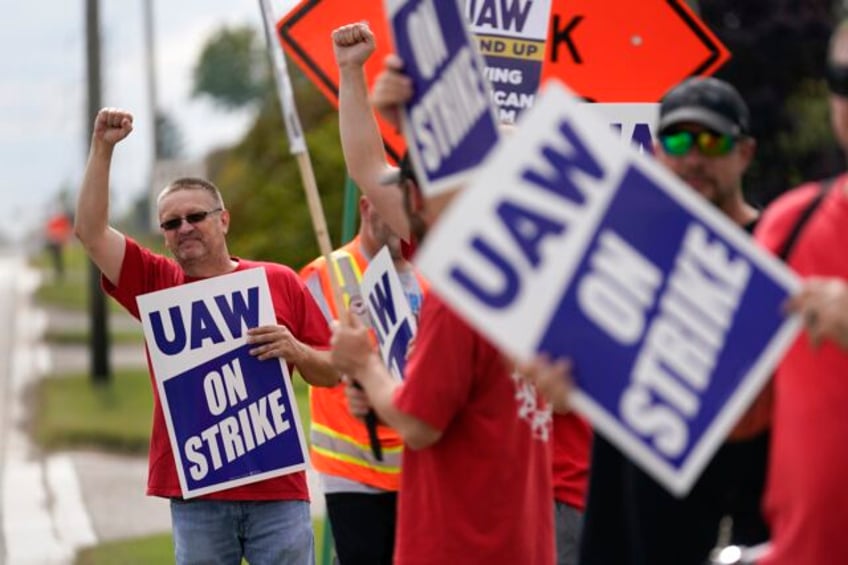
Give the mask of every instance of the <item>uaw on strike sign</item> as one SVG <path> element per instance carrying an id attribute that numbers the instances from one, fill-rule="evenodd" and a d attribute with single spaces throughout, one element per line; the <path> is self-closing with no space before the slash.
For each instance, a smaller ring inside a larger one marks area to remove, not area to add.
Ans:
<path id="1" fill-rule="evenodd" d="M 538 352 L 572 359 L 577 388 L 573 404 L 608 438 L 675 494 L 685 494 L 734 423 L 759 390 L 799 327 L 796 319 L 783 316 L 781 306 L 799 283 L 781 263 L 757 248 L 745 233 L 655 161 L 619 140 L 584 105 L 579 104 L 553 80 L 513 136 L 506 137 L 488 159 L 470 187 L 459 196 L 426 239 L 415 260 L 436 291 L 477 328 L 514 357 L 528 359 Z"/>
<path id="2" fill-rule="evenodd" d="M 146 341 L 169 434 L 183 496 L 189 498 L 302 470 L 306 467 L 305 443 L 287 368 L 280 359 L 260 361 L 249 353 L 251 346 L 246 343 L 246 329 L 276 323 L 264 268 L 256 268 L 139 296 L 138 303 Z"/>
<path id="3" fill-rule="evenodd" d="M 403 379 L 409 345 L 417 330 L 417 322 L 387 246 L 383 247 L 370 262 L 362 278 L 361 287 L 370 317 L 372 327 L 376 334 L 382 359 L 392 376 L 399 380 Z"/>
<path id="4" fill-rule="evenodd" d="M 434 0 L 385 0 L 397 54 L 404 62 L 404 71 L 413 83 L 413 95 L 403 108 L 403 125 L 410 155 L 417 171 L 419 184 L 425 195 L 433 195 L 455 187 L 479 164 L 498 140 L 498 124 L 491 101 L 488 83 L 482 74 L 484 66 L 468 32 L 464 16 L 456 2 L 438 3 Z"/>

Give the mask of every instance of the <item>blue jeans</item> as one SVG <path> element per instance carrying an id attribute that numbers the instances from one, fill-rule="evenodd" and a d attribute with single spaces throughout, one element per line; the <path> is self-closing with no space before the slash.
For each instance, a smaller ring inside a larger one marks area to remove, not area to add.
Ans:
<path id="1" fill-rule="evenodd" d="M 252 565 L 314 565 L 314 543 L 309 503 L 304 501 L 232 501 L 172 499 L 170 504 L 176 560 L 177 565 L 239 565 L 243 557 Z"/>

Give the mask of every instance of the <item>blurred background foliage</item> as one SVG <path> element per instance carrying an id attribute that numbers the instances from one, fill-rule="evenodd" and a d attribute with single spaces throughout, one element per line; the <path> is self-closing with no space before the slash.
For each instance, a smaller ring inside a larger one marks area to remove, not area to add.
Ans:
<path id="1" fill-rule="evenodd" d="M 746 180 L 747 197 L 755 204 L 763 207 L 783 191 L 804 181 L 832 175 L 844 168 L 844 159 L 831 134 L 824 74 L 828 35 L 845 12 L 844 0 L 689 0 L 689 4 L 733 54 L 729 62 L 716 74 L 737 86 L 751 108 L 753 134 L 758 140 L 758 154 Z M 230 238 L 231 252 L 241 256 L 282 262 L 298 268 L 319 254 L 295 160 L 289 153 L 262 32 L 248 27 L 224 28 L 209 38 L 194 71 L 194 95 L 211 97 L 221 108 L 236 109 L 250 106 L 257 109 L 255 123 L 237 145 L 211 154 L 207 161 L 211 179 L 220 186 L 234 217 Z M 337 113 L 296 66 L 288 65 L 333 244 L 339 244 L 345 174 L 338 137 Z"/>
<path id="2" fill-rule="evenodd" d="M 242 27 L 221 30 L 211 37 L 202 51 L 194 73 L 194 93 L 198 96 L 209 96 L 222 107 L 232 109 L 254 106 L 259 110 L 254 124 L 237 146 L 212 153 L 207 160 L 211 178 L 221 189 L 234 218 L 229 236 L 231 253 L 238 256 L 281 262 L 298 269 L 319 254 L 297 163 L 289 150 L 264 39 L 259 30 Z M 339 245 L 345 178 L 345 169 L 339 140 L 337 112 L 294 64 L 289 66 L 294 92 L 333 245 Z"/>
<path id="3" fill-rule="evenodd" d="M 845 0 L 703 0 L 692 3 L 705 23 L 730 50 L 732 58 L 715 74 L 736 86 L 748 103 L 752 114 L 752 130 L 758 144 L 757 155 L 747 177 L 746 187 L 749 199 L 756 204 L 765 205 L 782 192 L 804 181 L 826 177 L 844 169 L 844 157 L 837 147 L 830 128 L 826 86 L 824 76 L 828 37 L 845 12 Z"/>

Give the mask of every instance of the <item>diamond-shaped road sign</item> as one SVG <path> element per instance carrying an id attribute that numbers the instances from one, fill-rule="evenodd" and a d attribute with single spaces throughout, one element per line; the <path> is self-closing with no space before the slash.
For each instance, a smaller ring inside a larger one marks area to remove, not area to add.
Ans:
<path id="1" fill-rule="evenodd" d="M 713 74 L 730 56 L 729 52 L 687 5 L 683 0 L 553 0 L 547 50 L 542 79 L 557 77 L 578 94 L 596 102 L 656 102 L 668 88 L 689 76 Z M 328 98 L 337 105 L 338 73 L 334 60 L 330 34 L 335 27 L 358 21 L 368 21 L 376 37 L 378 49 L 365 66 L 369 84 L 381 69 L 384 56 L 391 51 L 391 40 L 382 0 L 303 0 L 277 24 L 278 36 L 285 50 Z M 404 143 L 401 135 L 381 122 L 381 131 L 389 153 L 395 160 L 403 151 Z"/>

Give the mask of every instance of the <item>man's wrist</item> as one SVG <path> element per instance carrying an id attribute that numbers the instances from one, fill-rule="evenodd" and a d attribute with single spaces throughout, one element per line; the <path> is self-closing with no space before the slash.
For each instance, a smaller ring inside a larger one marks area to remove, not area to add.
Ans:
<path id="1" fill-rule="evenodd" d="M 90 152 L 92 156 L 102 158 L 111 158 L 114 149 L 114 145 L 107 142 L 96 139 L 92 141 Z"/>
<path id="2" fill-rule="evenodd" d="M 339 73 L 346 74 L 354 74 L 359 75 L 364 73 L 364 63 L 353 61 L 338 63 Z"/>

